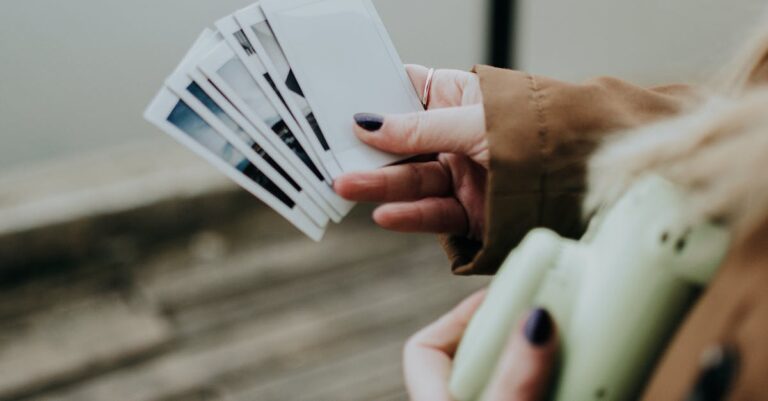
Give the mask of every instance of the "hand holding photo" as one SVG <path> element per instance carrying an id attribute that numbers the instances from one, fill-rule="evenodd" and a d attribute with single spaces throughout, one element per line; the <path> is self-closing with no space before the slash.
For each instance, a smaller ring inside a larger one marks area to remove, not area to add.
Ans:
<path id="1" fill-rule="evenodd" d="M 352 116 L 359 112 L 400 113 L 419 111 L 423 109 L 381 21 L 369 0 L 267 0 L 250 6 L 216 21 L 217 31 L 205 30 L 166 82 L 166 86 L 148 108 L 145 116 L 148 120 L 207 160 L 282 215 L 310 237 L 319 241 L 329 220 L 340 222 L 355 205 L 333 192 L 333 179 L 349 172 L 375 169 L 403 158 L 374 149 L 360 142 L 354 134 Z"/>
<path id="2" fill-rule="evenodd" d="M 233 118 L 228 115 L 220 104 L 226 104 L 225 100 L 220 97 L 213 98 L 218 92 L 214 90 L 206 91 L 186 73 L 196 64 L 199 57 L 208 53 L 221 39 L 212 33 L 204 32 L 175 71 L 166 81 L 167 87 L 173 92 L 239 151 L 292 198 L 296 201 L 299 205 L 316 224 L 324 227 L 328 222 L 328 217 L 308 196 L 309 191 L 305 191 L 296 181 L 291 178 L 266 150 L 256 143 Z"/>
<path id="3" fill-rule="evenodd" d="M 199 68 L 241 113 L 252 123 L 259 128 L 261 132 L 302 175 L 340 215 L 345 215 L 351 208 L 351 204 L 334 193 L 320 168 L 313 160 L 298 128 L 287 111 L 279 105 L 279 98 L 269 88 L 267 82 L 258 83 L 265 78 L 260 76 L 254 77 L 249 73 L 247 68 L 226 43 L 221 43 L 199 64 Z"/>
<path id="4" fill-rule="evenodd" d="M 160 128 L 199 155 L 207 160 L 234 181 L 257 197 L 292 223 L 309 237 L 317 241 L 322 238 L 325 228 L 317 225 L 302 211 L 297 207 L 296 202 L 292 199 L 251 163 L 243 154 L 238 151 L 197 114 L 191 107 L 167 89 L 163 89 L 148 108 L 145 117 Z"/>
<path id="5" fill-rule="evenodd" d="M 351 116 L 360 112 L 373 112 L 382 114 L 418 112 L 424 108 L 408 77 L 404 67 L 372 3 L 368 0 L 264 0 L 260 4 L 287 58 L 309 104 L 314 111 L 320 127 L 326 134 L 330 147 L 345 173 L 375 169 L 403 159 L 371 148 L 359 141 L 353 133 Z"/>

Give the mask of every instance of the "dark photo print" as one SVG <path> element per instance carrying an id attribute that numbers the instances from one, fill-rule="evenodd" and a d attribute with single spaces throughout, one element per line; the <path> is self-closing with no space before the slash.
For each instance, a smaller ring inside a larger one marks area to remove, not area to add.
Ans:
<path id="1" fill-rule="evenodd" d="M 250 42 L 247 38 L 244 32 L 241 30 L 234 33 L 234 35 L 240 45 L 249 57 L 256 54 L 255 50 L 252 46 Z"/>

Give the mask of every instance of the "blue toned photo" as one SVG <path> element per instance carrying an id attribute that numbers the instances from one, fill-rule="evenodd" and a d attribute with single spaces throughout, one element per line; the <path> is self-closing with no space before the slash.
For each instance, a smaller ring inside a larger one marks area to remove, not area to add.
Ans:
<path id="1" fill-rule="evenodd" d="M 250 147 L 276 171 L 292 186 L 301 193 L 302 189 L 273 158 L 266 153 L 243 129 L 240 125 L 229 116 L 198 84 L 194 82 L 187 87 L 187 91 L 195 97 L 223 123 L 245 143 Z"/>
<path id="2" fill-rule="evenodd" d="M 262 187 L 291 209 L 296 203 L 257 168 L 241 153 L 234 148 L 224 137 L 219 134 L 192 109 L 184 101 L 179 101 L 166 120 L 172 124 L 219 157 L 225 162 L 235 168 L 257 184 Z"/>

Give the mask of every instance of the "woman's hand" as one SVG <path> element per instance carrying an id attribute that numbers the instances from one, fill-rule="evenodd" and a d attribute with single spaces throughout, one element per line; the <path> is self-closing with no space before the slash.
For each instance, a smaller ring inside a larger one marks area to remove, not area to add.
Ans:
<path id="1" fill-rule="evenodd" d="M 428 111 L 402 115 L 387 115 L 359 114 L 354 117 L 357 123 L 355 132 L 362 141 L 385 152 L 407 155 L 432 155 L 428 160 L 385 167 L 375 171 L 343 175 L 335 182 L 335 190 L 348 200 L 386 203 L 374 212 L 374 220 L 382 227 L 395 231 L 449 233 L 481 238 L 484 222 L 485 191 L 489 154 L 485 131 L 484 109 L 477 76 L 472 73 L 454 70 L 438 70 L 434 73 Z M 423 66 L 407 66 L 407 71 L 418 94 L 423 92 L 429 71 Z"/>
<path id="2" fill-rule="evenodd" d="M 514 331 L 500 360 L 496 371 L 486 391 L 484 401 L 538 401 L 545 395 L 554 364 L 557 348 L 556 328 L 548 312 L 542 309 L 536 309 Z M 404 368 L 407 388 L 412 401 L 453 401 L 448 388 L 452 367 L 452 360 L 465 330 L 471 318 L 483 300 L 486 292 L 482 291 L 471 296 L 450 312 L 434 323 L 414 335 L 407 343 L 404 353 Z"/>

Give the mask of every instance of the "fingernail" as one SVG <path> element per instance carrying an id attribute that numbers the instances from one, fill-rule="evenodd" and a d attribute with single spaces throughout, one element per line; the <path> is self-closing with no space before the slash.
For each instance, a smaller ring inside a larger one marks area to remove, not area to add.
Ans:
<path id="1" fill-rule="evenodd" d="M 384 118 L 382 115 L 371 113 L 358 113 L 353 116 L 356 124 L 367 131 L 372 132 L 377 131 L 383 126 Z"/>
<path id="2" fill-rule="evenodd" d="M 545 309 L 537 308 L 532 312 L 525 325 L 524 330 L 524 334 L 527 340 L 534 346 L 542 346 L 548 342 L 552 336 L 553 332 L 553 322 L 550 314 Z"/>
<path id="3" fill-rule="evenodd" d="M 706 351 L 702 357 L 700 374 L 695 385 L 693 390 L 686 401 L 712 401 L 724 399 L 729 389 L 738 367 L 738 355 L 735 350 L 729 347 L 719 346 L 715 346 Z"/>

